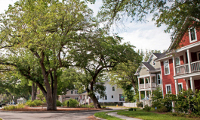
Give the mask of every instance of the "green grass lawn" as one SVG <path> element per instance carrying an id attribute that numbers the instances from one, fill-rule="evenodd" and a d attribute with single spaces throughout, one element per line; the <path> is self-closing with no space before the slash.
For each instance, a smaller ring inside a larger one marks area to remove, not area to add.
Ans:
<path id="1" fill-rule="evenodd" d="M 199 120 L 200 118 L 188 118 L 182 117 L 172 116 L 168 114 L 160 114 L 152 112 L 146 112 L 142 110 L 137 109 L 137 111 L 121 111 L 117 112 L 117 114 L 126 116 L 130 117 L 139 118 L 145 120 Z"/>
<path id="2" fill-rule="evenodd" d="M 93 114 L 97 117 L 109 120 L 122 120 L 122 119 L 112 116 L 106 114 L 106 112 L 100 112 Z"/>

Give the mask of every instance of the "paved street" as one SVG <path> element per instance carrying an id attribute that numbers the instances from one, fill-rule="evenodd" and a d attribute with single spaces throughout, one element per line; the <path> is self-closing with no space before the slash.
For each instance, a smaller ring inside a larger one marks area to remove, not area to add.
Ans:
<path id="1" fill-rule="evenodd" d="M 53 112 L 55 111 L 45 112 L 40 112 L 42 111 L 36 112 L 20 112 L 14 111 L 16 112 L 10 111 L 6 112 L 4 111 L 0 111 L 0 118 L 2 118 L 4 120 L 17 120 L 15 119 L 20 120 L 89 120 L 88 117 L 94 115 L 95 112 L 100 112 L 98 111 L 59 111 Z"/>

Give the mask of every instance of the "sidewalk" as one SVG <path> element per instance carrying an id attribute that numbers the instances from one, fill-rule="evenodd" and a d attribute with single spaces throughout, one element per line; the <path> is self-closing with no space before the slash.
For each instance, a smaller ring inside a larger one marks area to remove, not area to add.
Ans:
<path id="1" fill-rule="evenodd" d="M 120 119 L 129 120 L 141 120 L 143 119 L 133 118 L 120 115 L 117 114 L 117 112 L 112 112 L 107 114 L 109 115 L 120 118 Z"/>

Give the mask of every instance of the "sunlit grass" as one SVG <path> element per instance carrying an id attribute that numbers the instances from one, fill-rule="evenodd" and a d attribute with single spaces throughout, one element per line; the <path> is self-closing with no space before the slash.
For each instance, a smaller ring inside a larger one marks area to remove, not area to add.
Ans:
<path id="1" fill-rule="evenodd" d="M 160 114 L 152 112 L 146 112 L 142 110 L 137 109 L 136 111 L 121 111 L 117 112 L 117 114 L 126 116 L 130 117 L 139 118 L 145 120 L 199 120 L 199 118 L 189 118 L 174 116 L 172 116 L 168 114 Z"/>

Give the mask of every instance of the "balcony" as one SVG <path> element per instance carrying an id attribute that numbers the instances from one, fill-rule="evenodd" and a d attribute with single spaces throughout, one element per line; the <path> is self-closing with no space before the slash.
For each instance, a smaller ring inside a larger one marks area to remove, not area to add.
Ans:
<path id="1" fill-rule="evenodd" d="M 146 83 L 145 85 L 143 84 L 139 84 L 139 89 L 149 89 L 150 87 L 150 83 Z M 151 89 L 152 88 L 156 88 L 156 83 L 152 83 Z"/>
<path id="2" fill-rule="evenodd" d="M 181 75 L 189 73 L 189 65 L 187 64 L 183 64 L 185 65 L 181 65 L 176 67 L 175 68 L 176 75 Z M 194 61 L 196 62 L 192 62 L 191 65 L 191 70 L 192 74 L 194 72 L 200 72 L 200 61 Z"/>

